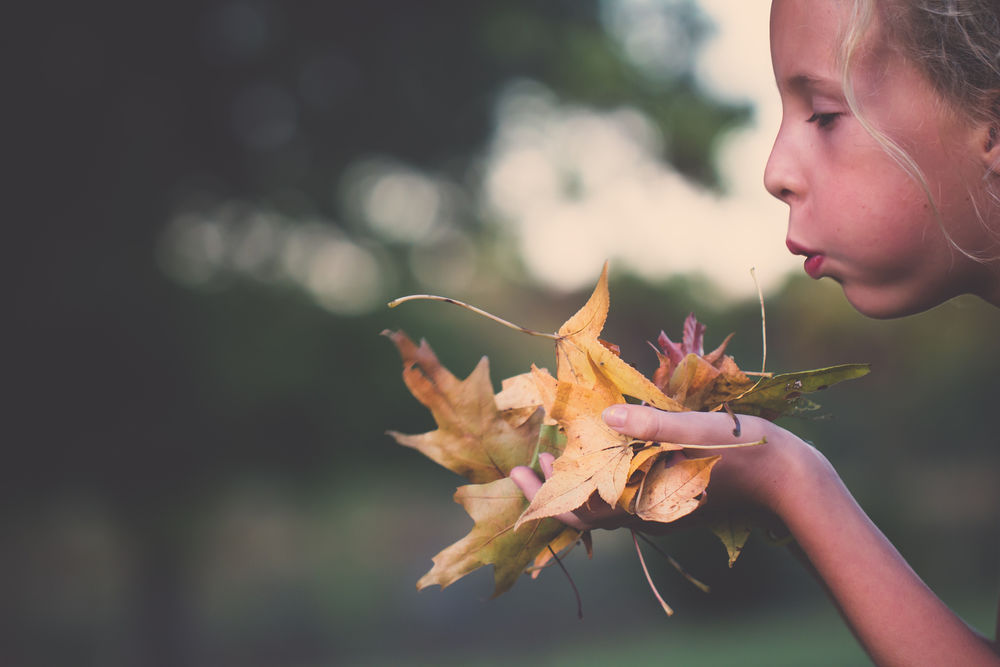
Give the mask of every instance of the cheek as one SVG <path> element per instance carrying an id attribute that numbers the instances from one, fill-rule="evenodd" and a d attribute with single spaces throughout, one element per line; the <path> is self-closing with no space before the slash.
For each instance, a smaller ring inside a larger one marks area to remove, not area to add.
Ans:
<path id="1" fill-rule="evenodd" d="M 827 205 L 834 211 L 832 224 L 828 226 L 829 241 L 833 248 L 839 249 L 841 256 L 860 271 L 882 275 L 910 272 L 915 262 L 919 263 L 940 235 L 938 229 L 928 230 L 933 220 L 924 201 L 906 201 L 907 197 L 892 196 L 878 197 L 872 196 L 855 198 L 845 196 L 838 200 L 827 201 Z"/>
<path id="2" fill-rule="evenodd" d="M 867 254 L 876 257 L 887 255 L 903 261 L 918 261 L 919 256 L 925 252 L 931 239 L 927 227 L 930 217 L 924 207 L 891 206 L 878 211 L 872 211 L 863 229 L 859 230 L 859 236 L 865 245 Z"/>
<path id="3" fill-rule="evenodd" d="M 855 224 L 856 229 L 874 243 L 888 243 L 892 247 L 916 247 L 922 244 L 922 240 L 939 232 L 936 215 L 923 188 L 893 163 L 882 170 L 866 174 L 853 210 L 859 218 Z"/>

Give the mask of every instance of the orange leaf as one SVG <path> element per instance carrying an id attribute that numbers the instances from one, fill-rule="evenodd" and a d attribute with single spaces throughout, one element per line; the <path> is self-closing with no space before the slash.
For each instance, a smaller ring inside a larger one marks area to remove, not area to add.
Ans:
<path id="1" fill-rule="evenodd" d="M 693 511 L 702 503 L 702 495 L 708 484 L 712 467 L 720 460 L 720 455 L 709 457 L 689 459 L 681 458 L 668 464 L 667 459 L 660 458 L 645 476 L 635 502 L 636 515 L 645 520 L 664 522 L 671 522 Z"/>

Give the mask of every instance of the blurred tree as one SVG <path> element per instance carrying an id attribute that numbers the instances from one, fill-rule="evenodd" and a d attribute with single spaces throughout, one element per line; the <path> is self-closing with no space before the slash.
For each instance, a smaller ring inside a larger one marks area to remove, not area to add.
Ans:
<path id="1" fill-rule="evenodd" d="M 133 611 L 140 664 L 182 664 L 191 639 L 183 601 L 186 546 L 200 510 L 224 481 L 250 469 L 293 480 L 323 480 L 363 458 L 385 424 L 363 397 L 379 397 L 399 370 L 389 348 L 373 334 L 381 327 L 373 317 L 333 317 L 293 293 L 246 280 L 193 292 L 167 281 L 156 262 L 156 247 L 164 226 L 179 205 L 198 197 L 281 203 L 291 189 L 304 196 L 306 212 L 350 224 L 336 191 L 346 169 L 365 156 L 384 155 L 420 169 L 442 171 L 460 183 L 492 131 L 495 95 L 511 79 L 535 79 L 565 100 L 600 107 L 632 105 L 644 110 L 670 138 L 663 156 L 691 178 L 711 186 L 716 182 L 711 149 L 718 134 L 747 117 L 747 110 L 714 102 L 699 91 L 688 62 L 667 77 L 650 78 L 632 63 L 602 22 L 597 2 L 418 2 L 387 0 L 356 2 L 187 1 L 156 5 L 127 3 L 39 3 L 20 7 L 7 47 L 18 72 L 10 82 L 7 161 L 17 168 L 11 179 L 11 322 L 6 377 L 15 394 L 8 406 L 10 443 L 4 474 L 5 514 L 17 525 L 54 500 L 93 497 L 117 514 L 135 558 L 137 585 Z M 706 29 L 692 2 L 676 2 L 684 50 L 691 50 Z M 428 315 L 415 315 L 445 348 L 456 336 Z M 416 407 L 399 408 L 400 421 L 418 420 Z"/>
<path id="2" fill-rule="evenodd" d="M 113 2 L 87 7 L 69 3 L 22 8 L 24 26 L 14 43 L 20 71 L 12 147 L 16 210 L 14 271 L 17 356 L 11 377 L 19 388 L 15 415 L 30 446 L 19 449 L 23 470 L 43 466 L 47 474 L 24 476 L 14 486 L 35 495 L 73 480 L 121 487 L 124 494 L 147 492 L 117 468 L 125 458 L 159 456 L 153 467 L 168 489 L 175 469 L 186 480 L 193 467 L 209 476 L 203 437 L 227 399 L 196 395 L 213 381 L 202 374 L 240 372 L 253 387 L 229 387 L 234 391 L 275 392 L 260 385 L 274 382 L 297 393 L 300 378 L 263 355 L 303 355 L 284 343 L 325 317 L 289 295 L 244 282 L 213 293 L 189 293 L 165 281 L 155 261 L 156 241 L 175 207 L 191 193 L 279 203 L 290 187 L 305 194 L 308 208 L 342 221 L 335 187 L 346 168 L 361 157 L 383 154 L 426 169 L 468 168 L 491 133 L 495 95 L 514 78 L 536 79 L 567 100 L 598 106 L 634 105 L 647 112 L 670 138 L 663 155 L 694 180 L 715 184 L 711 147 L 718 134 L 746 117 L 747 110 L 713 102 L 699 91 L 687 64 L 666 79 L 644 76 L 604 27 L 597 2 L 454 2 L 278 3 L 250 0 L 218 3 L 184 2 L 153 8 Z M 706 29 L 692 2 L 674 2 L 679 25 L 689 32 L 682 46 L 692 49 Z M 358 324 L 348 320 L 335 322 L 344 349 Z M 264 336 L 273 347 L 254 349 L 252 341 Z M 280 327 L 271 314 L 286 311 Z"/>

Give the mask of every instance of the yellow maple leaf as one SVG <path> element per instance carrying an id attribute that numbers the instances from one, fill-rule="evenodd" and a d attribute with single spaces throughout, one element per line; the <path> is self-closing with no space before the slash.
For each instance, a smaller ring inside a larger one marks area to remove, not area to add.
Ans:
<path id="1" fill-rule="evenodd" d="M 614 505 L 624 489 L 628 478 L 629 466 L 633 453 L 630 439 L 606 425 L 601 416 L 604 408 L 623 401 L 623 397 L 616 387 L 598 373 L 593 373 L 594 383 L 592 387 L 558 380 L 546 372 L 533 367 L 533 373 L 548 417 L 554 419 L 564 431 L 567 439 L 565 449 L 553 464 L 553 474 L 542 486 L 515 527 L 526 521 L 551 516 L 580 508 L 595 491 L 607 504 Z"/>
<path id="2" fill-rule="evenodd" d="M 626 362 L 600 341 L 599 336 L 605 324 L 610 302 L 607 277 L 609 267 L 605 264 L 595 289 L 585 305 L 565 322 L 559 329 L 556 335 L 557 378 L 561 381 L 592 387 L 599 374 L 612 383 L 621 393 L 667 411 L 681 411 L 685 408 L 678 402 L 663 393 L 655 384 Z"/>

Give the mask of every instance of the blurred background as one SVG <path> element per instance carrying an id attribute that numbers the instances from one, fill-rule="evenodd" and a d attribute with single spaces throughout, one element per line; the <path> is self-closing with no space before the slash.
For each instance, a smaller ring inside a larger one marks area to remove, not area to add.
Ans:
<path id="1" fill-rule="evenodd" d="M 835 285 L 808 281 L 783 246 L 785 212 L 759 185 L 777 114 L 768 61 L 766 4 L 733 0 L 276 2 L 272 0 L 179 1 L 171 3 L 37 3 L 21 6 L 10 24 L 6 112 L 9 303 L 0 580 L 0 662 L 6 665 L 228 665 L 533 664 L 846 665 L 867 663 L 821 592 L 785 551 L 754 537 L 732 571 L 715 537 L 697 531 L 660 540 L 663 548 L 714 589 L 703 595 L 648 549 L 653 576 L 677 615 L 665 618 L 646 586 L 628 534 L 600 533 L 593 562 L 574 552 L 565 562 L 583 596 L 584 621 L 577 621 L 571 587 L 555 569 L 491 601 L 491 572 L 484 568 L 444 591 L 413 588 L 436 552 L 465 534 L 472 523 L 450 497 L 462 480 L 383 434 L 433 430 L 430 414 L 405 391 L 397 352 L 378 332 L 390 327 L 427 340 L 460 378 L 488 354 L 494 382 L 553 360 L 550 346 L 438 302 L 384 306 L 393 297 L 425 291 L 463 299 L 528 327 L 553 331 L 585 300 L 606 258 L 611 261 L 612 308 L 605 334 L 635 366 L 650 372 L 657 361 L 646 344 L 663 329 L 676 338 L 690 310 L 708 325 L 708 346 L 736 331 L 730 350 L 746 369 L 761 364 L 760 310 L 750 269 L 755 266 L 767 303 L 768 370 L 799 370 L 846 362 L 872 362 L 873 373 L 819 397 L 828 418 L 784 422 L 826 452 L 865 507 L 917 569 L 967 620 L 986 632 L 993 628 L 1000 510 L 996 408 L 1000 313 L 965 298 L 916 317 L 890 322 L 867 321 L 849 308 Z"/>

